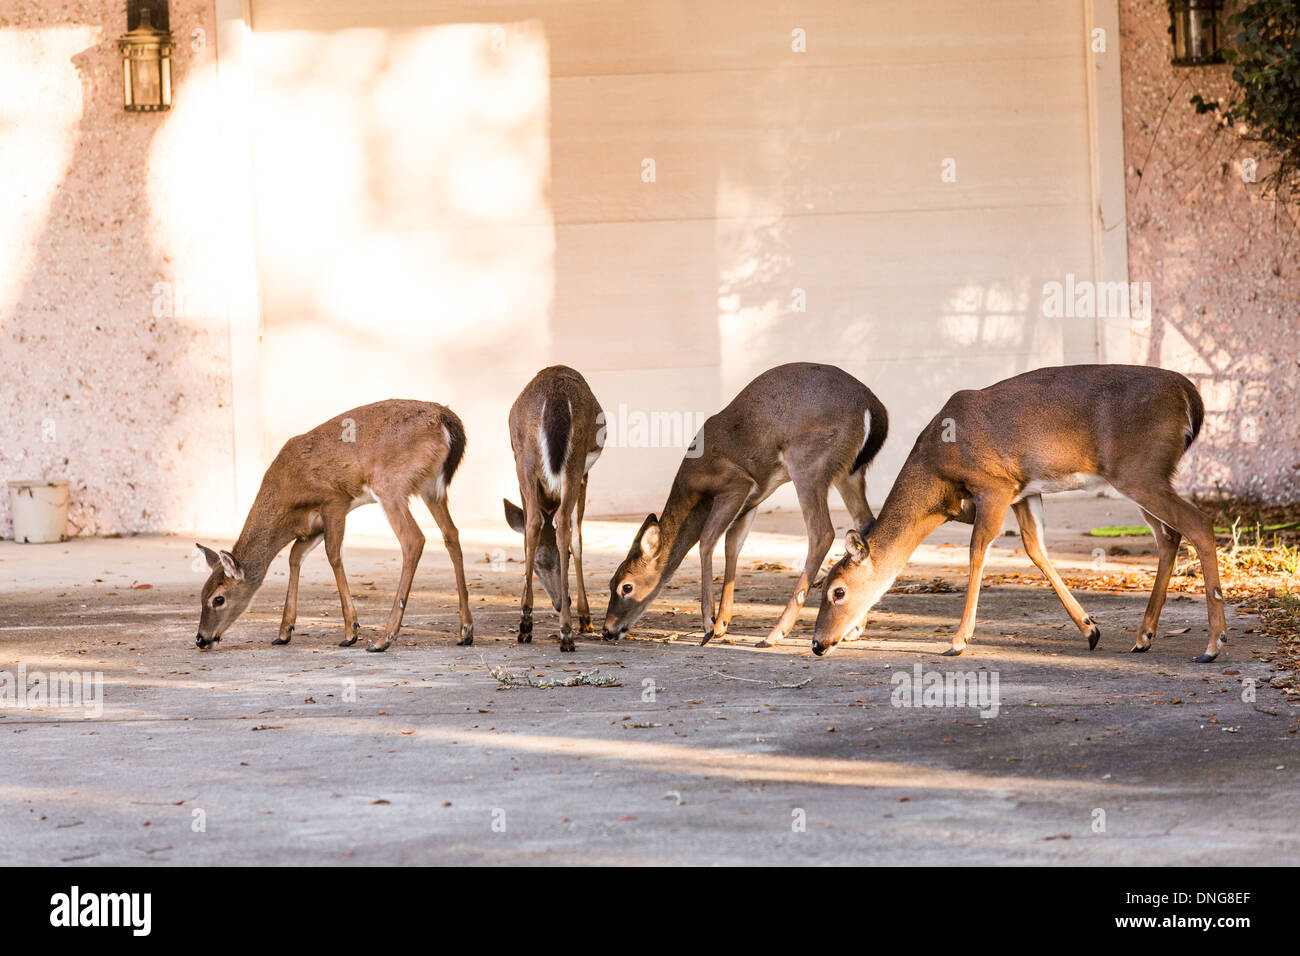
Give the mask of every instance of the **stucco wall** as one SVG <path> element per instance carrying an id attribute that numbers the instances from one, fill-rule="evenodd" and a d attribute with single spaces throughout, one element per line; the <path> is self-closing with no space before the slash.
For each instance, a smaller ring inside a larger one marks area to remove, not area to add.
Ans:
<path id="1" fill-rule="evenodd" d="M 2 0 L 0 15 L 0 256 L 0 480 L 39 478 L 69 480 L 72 486 L 71 530 L 85 535 L 229 526 L 233 513 L 228 331 L 222 286 L 213 276 L 222 257 L 214 225 L 213 157 L 215 68 L 212 6 L 209 0 L 171 0 L 171 27 L 179 41 L 174 63 L 176 109 L 168 115 L 128 114 L 122 108 L 121 67 L 114 41 L 126 28 L 121 0 Z M 7 492 L 0 494 L 0 535 L 12 533 Z"/>
<path id="2" fill-rule="evenodd" d="M 1198 494 L 1214 495 L 1218 489 L 1234 494 L 1293 499 L 1300 493 L 1300 235 L 1287 236 L 1294 225 L 1261 195 L 1261 186 L 1243 182 L 1239 163 L 1248 156 L 1257 159 L 1260 179 L 1269 168 L 1266 156 L 1231 134 L 1213 136 L 1213 119 L 1197 115 L 1187 101 L 1196 92 L 1208 99 L 1229 93 L 1231 67 L 1176 68 L 1172 66 L 1166 0 L 1122 0 L 1120 17 L 1130 280 L 1152 283 L 1152 322 L 1133 325 L 1133 361 L 1176 369 L 1189 375 L 1200 387 L 1208 408 L 1205 427 L 1185 466 L 1183 479 Z"/>

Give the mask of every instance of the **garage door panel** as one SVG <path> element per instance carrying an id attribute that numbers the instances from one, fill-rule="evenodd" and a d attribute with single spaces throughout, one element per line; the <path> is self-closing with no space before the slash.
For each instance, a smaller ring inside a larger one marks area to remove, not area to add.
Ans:
<path id="1" fill-rule="evenodd" d="M 501 495 L 514 493 L 504 415 L 535 368 L 561 361 L 583 370 L 606 409 L 711 413 L 767 366 L 798 359 L 839 363 L 870 384 L 891 409 L 894 434 L 870 480 L 878 501 L 916 433 L 947 394 L 1036 366 L 1096 356 L 1092 323 L 1041 316 L 1043 283 L 1093 277 L 1093 214 L 1083 0 L 881 0 L 795 8 L 783 0 L 754 0 L 740 15 L 726 2 L 421 2 L 417 0 L 252 0 L 256 201 L 265 326 L 261 373 L 266 447 L 348 405 L 401 393 L 449 402 L 465 418 L 472 446 L 457 482 L 457 515 L 498 519 Z M 657 447 L 607 453 L 592 482 L 593 513 L 658 508 L 683 450 Z M 807 30 L 807 53 L 789 49 L 794 27 Z M 641 180 L 646 157 L 655 160 L 655 181 Z M 955 161 L 955 182 L 941 178 L 944 159 Z"/>
<path id="2" fill-rule="evenodd" d="M 1091 254 L 1084 206 L 1079 207 L 793 217 L 762 223 L 679 222 L 556 227 L 557 293 L 552 342 L 559 353 L 596 368 L 702 366 L 733 360 L 773 364 L 797 359 L 822 360 L 855 349 L 906 359 L 946 356 L 957 362 L 974 352 L 1036 355 L 1041 362 L 1062 360 L 1061 326 L 1040 316 L 1043 283 L 1063 280 L 1067 271 Z M 586 317 L 601 316 L 594 327 Z"/>
<path id="3" fill-rule="evenodd" d="M 558 80 L 554 85 L 551 199 L 557 223 L 750 215 L 755 211 L 788 214 L 1088 202 L 1088 131 L 1078 63 L 1036 61 L 951 66 L 940 83 L 933 81 L 933 66 L 878 66 L 792 72 L 712 73 Z M 654 183 L 644 181 L 645 160 L 654 162 Z M 955 179 L 943 176 L 945 160 L 952 160 Z"/>
<path id="4" fill-rule="evenodd" d="M 502 27 L 504 48 L 509 51 L 516 29 L 542 28 L 548 40 L 552 73 L 557 77 L 645 73 L 670 73 L 886 63 L 924 63 L 1078 57 L 1082 47 L 1082 5 L 1064 0 L 927 0 L 882 0 L 794 6 L 786 0 L 748 0 L 740 11 L 727 4 L 700 2 L 645 2 L 641 0 L 579 0 L 440 2 L 433 0 L 252 0 L 254 30 L 264 33 L 298 30 L 329 32 L 371 27 L 413 31 L 469 22 Z M 804 30 L 805 53 L 792 50 L 793 30 Z"/>

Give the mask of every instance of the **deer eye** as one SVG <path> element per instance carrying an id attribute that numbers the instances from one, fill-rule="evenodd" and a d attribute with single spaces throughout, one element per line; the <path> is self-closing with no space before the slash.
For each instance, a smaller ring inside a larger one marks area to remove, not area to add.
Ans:
<path id="1" fill-rule="evenodd" d="M 634 588 L 632 583 L 628 582 L 623 584 L 620 590 L 623 595 L 629 595 L 633 592 Z"/>
<path id="2" fill-rule="evenodd" d="M 218 608 L 225 604 L 225 596 L 218 595 L 212 599 L 211 604 L 212 608 Z"/>
<path id="3" fill-rule="evenodd" d="M 844 600 L 846 596 L 846 590 L 842 587 L 837 587 L 832 591 L 833 600 L 838 603 Z"/>

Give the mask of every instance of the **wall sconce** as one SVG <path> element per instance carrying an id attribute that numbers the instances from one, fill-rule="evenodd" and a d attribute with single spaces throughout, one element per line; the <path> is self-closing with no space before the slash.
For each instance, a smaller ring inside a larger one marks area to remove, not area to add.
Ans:
<path id="1" fill-rule="evenodd" d="M 128 32 L 117 40 L 118 49 L 122 57 L 124 82 L 124 110 L 136 112 L 152 112 L 169 110 L 171 106 L 171 57 L 174 47 L 172 35 L 168 30 L 168 13 L 165 1 L 161 5 L 160 23 L 155 27 L 153 4 L 136 2 L 128 5 Z"/>
<path id="2" fill-rule="evenodd" d="M 1224 62 L 1220 49 L 1221 33 L 1220 16 L 1223 6 L 1223 0 L 1170 0 L 1169 9 L 1171 20 L 1170 32 L 1173 42 L 1174 55 L 1171 63 L 1176 66 L 1196 66 L 1216 64 Z"/>

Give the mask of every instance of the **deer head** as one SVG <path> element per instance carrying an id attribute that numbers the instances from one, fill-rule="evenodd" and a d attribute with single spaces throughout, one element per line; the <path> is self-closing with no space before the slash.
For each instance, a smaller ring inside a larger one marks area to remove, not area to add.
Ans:
<path id="1" fill-rule="evenodd" d="M 262 581 L 253 579 L 229 551 L 216 551 L 197 543 L 212 572 L 201 590 L 201 611 L 196 643 L 200 650 L 205 650 L 218 641 L 226 630 L 244 612 Z"/>
<path id="2" fill-rule="evenodd" d="M 827 573 L 815 626 L 812 650 L 817 657 L 828 653 L 842 640 L 855 636 L 862 630 L 867 614 L 892 583 L 896 572 L 874 560 L 867 539 L 875 521 L 868 521 L 861 530 L 849 529 L 845 541 L 846 554 Z"/>
<path id="3" fill-rule="evenodd" d="M 664 584 L 666 561 L 661 559 L 662 553 L 659 521 L 653 513 L 646 518 L 638 532 L 627 556 L 615 571 L 610 583 L 610 595 L 603 635 L 606 638 L 621 638 L 644 613 Z"/>
<path id="4" fill-rule="evenodd" d="M 540 537 L 534 560 L 534 569 L 556 612 L 561 610 L 560 603 L 561 585 L 559 554 L 552 514 L 545 514 Z M 503 499 L 506 520 L 510 527 L 521 534 L 526 533 L 526 520 L 524 511 L 518 506 L 507 500 Z"/>

